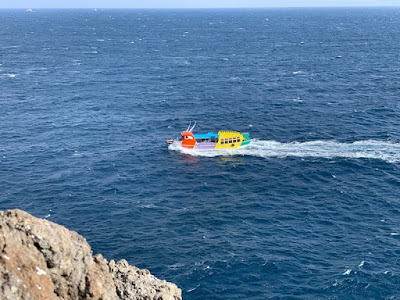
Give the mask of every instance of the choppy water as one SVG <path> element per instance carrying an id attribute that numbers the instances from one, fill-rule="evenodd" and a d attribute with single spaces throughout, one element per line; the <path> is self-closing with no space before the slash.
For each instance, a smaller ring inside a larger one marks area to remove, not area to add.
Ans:
<path id="1" fill-rule="evenodd" d="M 400 84 L 400 9 L 367 9 L 170 10 L 38 10 L 30 13 L 20 10 L 0 10 L 0 209 L 19 208 L 64 225 L 85 236 L 95 250 L 109 259 L 122 258 L 180 286 L 186 299 L 255 299 L 276 298 L 361 299 L 399 298 L 400 178 L 399 92 Z M 168 147 L 163 140 L 179 135 L 192 119 L 198 122 L 197 133 L 227 129 L 250 132 L 254 143 L 236 152 L 186 152 L 175 145 Z"/>

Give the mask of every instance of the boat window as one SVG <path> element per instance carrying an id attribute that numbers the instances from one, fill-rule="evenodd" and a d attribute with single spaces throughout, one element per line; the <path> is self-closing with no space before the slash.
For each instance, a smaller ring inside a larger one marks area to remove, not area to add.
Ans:
<path id="1" fill-rule="evenodd" d="M 237 139 L 235 138 L 233 138 L 233 143 L 236 143 L 237 141 Z"/>
<path id="2" fill-rule="evenodd" d="M 229 143 L 232 143 L 232 138 L 229 138 Z"/>
<path id="3" fill-rule="evenodd" d="M 229 140 L 227 137 L 225 140 L 226 145 L 227 143 L 228 145 Z"/>

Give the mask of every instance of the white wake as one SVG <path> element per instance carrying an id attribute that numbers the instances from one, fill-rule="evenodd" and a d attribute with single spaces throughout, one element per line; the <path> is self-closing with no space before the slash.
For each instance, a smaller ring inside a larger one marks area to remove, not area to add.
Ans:
<path id="1" fill-rule="evenodd" d="M 391 163 L 400 162 L 400 143 L 395 143 L 383 141 L 371 140 L 359 141 L 351 143 L 341 143 L 334 141 L 323 141 L 280 143 L 280 142 L 264 140 L 254 140 L 248 145 L 237 149 L 195 150 L 185 149 L 180 146 L 180 142 L 169 145 L 169 150 L 173 150 L 194 156 L 201 156 L 212 157 L 219 156 L 242 155 L 269 158 L 276 157 L 280 158 L 289 157 L 309 157 L 332 158 L 338 157 L 360 159 L 358 158 L 380 159 Z"/>

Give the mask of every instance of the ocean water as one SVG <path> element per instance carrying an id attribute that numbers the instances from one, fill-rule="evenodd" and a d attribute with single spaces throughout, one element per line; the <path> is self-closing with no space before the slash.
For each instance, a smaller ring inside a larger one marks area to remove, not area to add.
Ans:
<path id="1" fill-rule="evenodd" d="M 400 78 L 400 8 L 332 9 L 187 10 L 35 10 L 30 13 L 20 10 L 0 10 L 0 210 L 18 208 L 63 225 L 82 234 L 95 250 L 109 259 L 124 259 L 180 286 L 186 299 L 400 299 L 400 116 L 399 112 Z M 175 145 L 168 147 L 164 140 L 178 136 L 191 122 L 197 121 L 196 133 L 227 129 L 250 133 L 253 141 L 249 146 L 234 152 L 186 152 Z"/>

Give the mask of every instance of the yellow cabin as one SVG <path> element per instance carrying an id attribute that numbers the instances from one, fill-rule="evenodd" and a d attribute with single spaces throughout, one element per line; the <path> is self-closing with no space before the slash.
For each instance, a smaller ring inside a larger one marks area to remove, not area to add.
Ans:
<path id="1" fill-rule="evenodd" d="M 218 142 L 214 149 L 218 149 L 225 148 L 235 149 L 241 145 L 243 141 L 243 136 L 241 133 L 234 131 L 219 131 L 218 134 Z"/>

